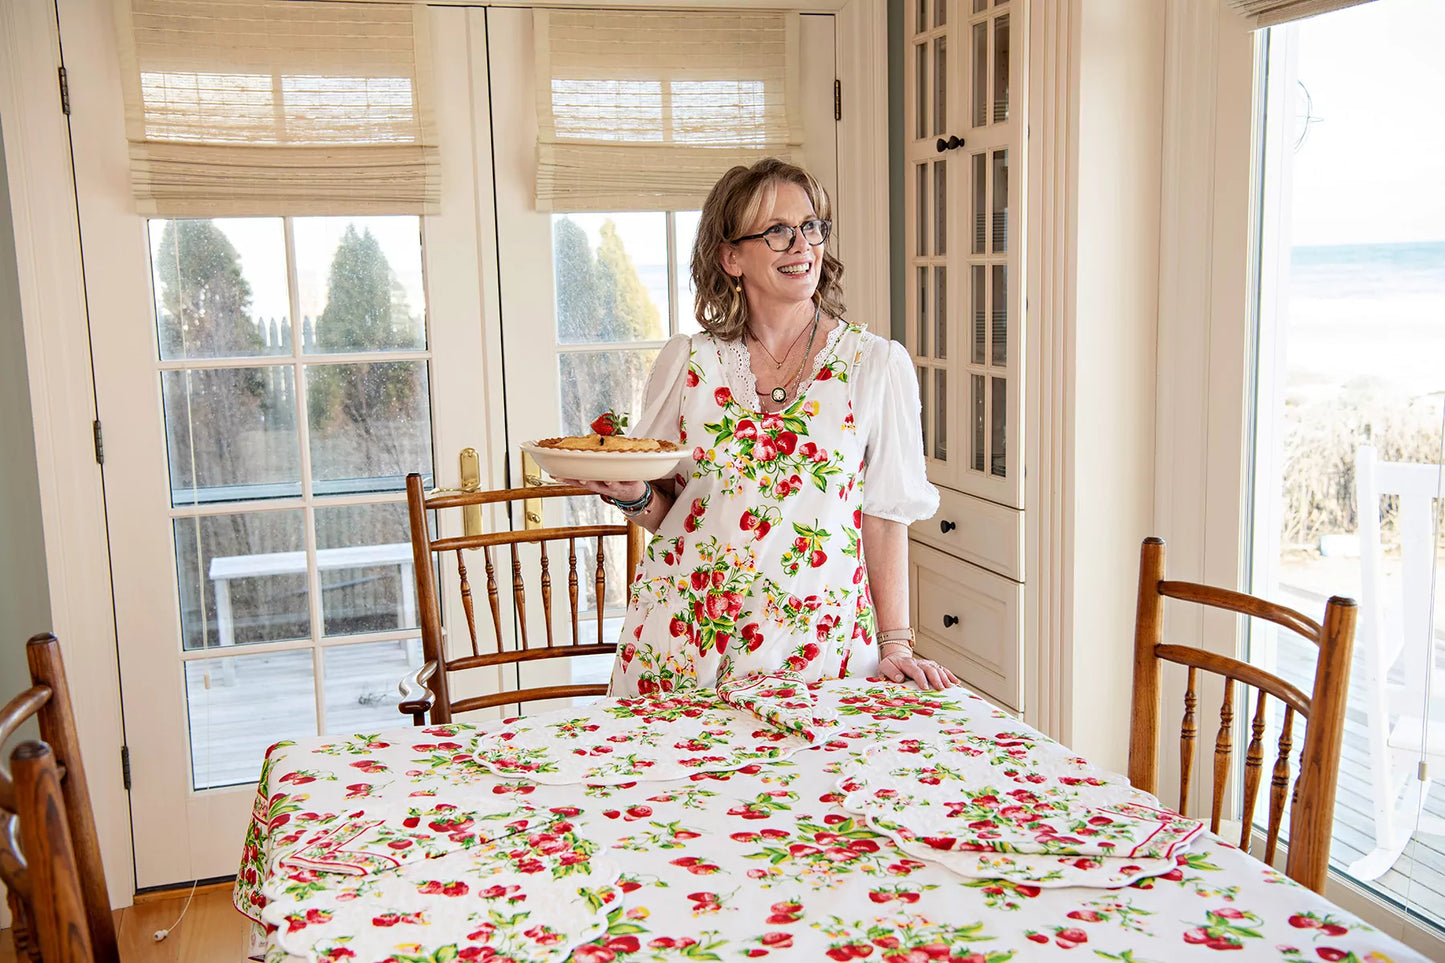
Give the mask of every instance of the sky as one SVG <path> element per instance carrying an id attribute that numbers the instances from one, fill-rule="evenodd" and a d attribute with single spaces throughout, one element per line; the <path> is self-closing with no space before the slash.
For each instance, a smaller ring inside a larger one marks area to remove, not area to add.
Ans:
<path id="1" fill-rule="evenodd" d="M 1297 245 L 1445 241 L 1445 38 L 1445 0 L 1377 0 L 1307 20 L 1298 24 L 1298 81 L 1309 94 L 1308 111 L 1299 85 L 1294 110 L 1295 132 L 1307 115 L 1310 119 L 1304 139 L 1294 156 L 1292 242 Z"/>

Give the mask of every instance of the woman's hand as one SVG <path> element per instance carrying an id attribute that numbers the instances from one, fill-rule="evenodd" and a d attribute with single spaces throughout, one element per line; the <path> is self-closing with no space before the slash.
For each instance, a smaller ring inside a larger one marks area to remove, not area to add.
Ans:
<path id="1" fill-rule="evenodd" d="M 561 485 L 584 487 L 597 494 L 609 497 L 624 502 L 631 502 L 641 497 L 645 489 L 643 481 L 624 481 L 618 482 L 555 478 Z"/>
<path id="2" fill-rule="evenodd" d="M 895 682 L 902 682 L 907 678 L 917 682 L 922 689 L 937 690 L 960 684 L 955 675 L 945 667 L 931 660 L 916 658 L 912 649 L 905 644 L 885 643 L 879 667 L 885 677 Z"/>

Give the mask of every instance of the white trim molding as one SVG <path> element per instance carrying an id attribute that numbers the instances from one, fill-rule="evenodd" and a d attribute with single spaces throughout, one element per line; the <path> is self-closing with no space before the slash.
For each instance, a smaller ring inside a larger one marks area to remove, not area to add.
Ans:
<path id="1" fill-rule="evenodd" d="M 52 627 L 62 646 L 112 906 L 129 906 L 134 892 L 129 805 L 120 767 L 123 736 L 102 474 L 94 453 L 95 405 L 75 193 L 72 181 L 68 120 L 61 110 L 57 80 L 60 40 L 55 8 L 49 3 L 0 3 L 0 122 L 3 126 L 39 478 Z"/>
<path id="2" fill-rule="evenodd" d="M 846 229 L 840 231 L 840 255 L 852 268 L 846 279 L 849 318 L 885 338 L 891 337 L 891 308 L 889 264 L 890 212 L 889 208 L 887 3 L 883 0 L 851 0 L 838 9 L 835 35 L 837 79 L 841 82 L 842 115 L 837 130 L 838 209 L 846 214 Z"/>
<path id="3" fill-rule="evenodd" d="M 1076 310 L 1075 289 L 1077 220 L 1078 44 L 1079 0 L 1034 4 L 1030 9 L 1029 54 L 1028 227 L 1026 319 L 1027 425 L 1037 429 L 1025 439 L 1027 518 L 1024 601 L 1025 721 L 1056 738 L 1063 739 L 1071 706 L 1073 557 L 1072 408 Z"/>

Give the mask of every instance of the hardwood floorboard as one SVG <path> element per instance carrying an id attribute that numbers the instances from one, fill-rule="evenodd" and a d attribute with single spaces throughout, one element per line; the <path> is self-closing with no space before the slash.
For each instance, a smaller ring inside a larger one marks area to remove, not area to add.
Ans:
<path id="1" fill-rule="evenodd" d="M 120 956 L 124 963 L 245 963 L 248 943 L 249 921 L 232 906 L 229 888 L 197 893 L 183 920 L 163 942 L 155 942 L 152 934 L 159 929 L 173 926 L 186 902 L 185 895 L 143 902 L 115 913 Z M 10 931 L 0 931 L 0 963 L 17 963 Z"/>

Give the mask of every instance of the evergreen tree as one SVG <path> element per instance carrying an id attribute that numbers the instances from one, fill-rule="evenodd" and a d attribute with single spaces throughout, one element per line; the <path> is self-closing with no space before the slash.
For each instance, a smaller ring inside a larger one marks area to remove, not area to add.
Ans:
<path id="1" fill-rule="evenodd" d="M 659 310 L 645 288 L 613 222 L 609 218 L 600 228 L 601 240 L 597 253 L 597 273 L 600 298 L 602 341 L 629 341 L 655 338 L 661 330 Z"/>
<path id="2" fill-rule="evenodd" d="M 596 272 L 591 248 L 585 232 L 570 218 L 562 217 L 555 223 L 553 253 L 557 292 L 558 339 L 562 344 L 596 340 L 598 336 L 599 301 Z"/>
<path id="3" fill-rule="evenodd" d="M 322 477 L 370 477 L 430 468 L 430 451 L 414 451 L 414 432 L 402 427 L 413 423 L 421 411 L 424 382 L 416 362 L 375 362 L 363 365 L 339 364 L 317 366 L 308 373 L 308 408 L 315 439 L 330 438 L 324 462 L 312 467 Z M 374 234 L 347 226 L 330 266 L 327 304 L 316 324 L 315 343 L 318 352 L 383 351 L 414 346 L 414 326 L 404 295 Z"/>
<path id="4" fill-rule="evenodd" d="M 239 255 L 227 237 L 210 219 L 166 221 L 156 258 L 156 270 L 161 289 L 160 339 L 164 358 L 256 355 L 264 351 L 264 339 L 248 313 L 253 292 L 241 272 Z"/>

